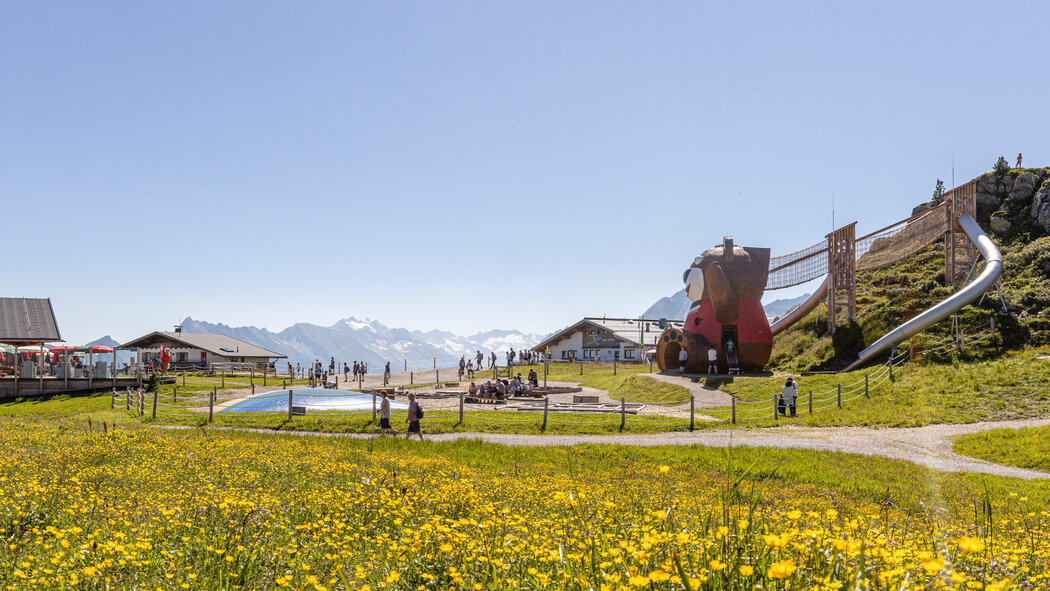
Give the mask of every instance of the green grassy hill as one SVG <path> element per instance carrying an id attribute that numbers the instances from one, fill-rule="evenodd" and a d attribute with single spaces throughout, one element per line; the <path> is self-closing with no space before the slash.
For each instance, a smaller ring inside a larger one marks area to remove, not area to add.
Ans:
<path id="1" fill-rule="evenodd" d="M 1010 315 L 1001 314 L 1001 305 L 994 292 L 980 305 L 969 305 L 959 313 L 959 325 L 970 332 L 988 327 L 994 317 L 997 337 L 964 354 L 949 348 L 929 353 L 931 360 L 946 361 L 960 357 L 986 358 L 999 355 L 1003 350 L 1050 344 L 1050 235 L 1033 219 L 1030 195 L 1027 203 L 1008 190 L 1021 175 L 1029 172 L 1037 178 L 1036 201 L 1050 189 L 1050 168 L 1035 169 L 1014 169 L 1001 174 L 993 172 L 982 176 L 978 186 L 988 190 L 984 195 L 979 193 L 978 222 L 987 232 L 992 228 L 992 217 L 997 218 L 998 233 L 989 233 L 1004 255 L 1004 272 L 1001 280 Z M 834 335 L 827 334 L 826 308 L 822 307 L 776 337 L 769 366 L 770 370 L 796 372 L 839 369 L 856 359 L 856 353 L 895 327 L 953 293 L 944 278 L 944 240 L 939 240 L 912 256 L 889 267 L 857 273 L 857 323 L 839 326 Z M 911 339 L 911 344 L 921 349 L 949 338 L 953 322 L 947 320 Z"/>

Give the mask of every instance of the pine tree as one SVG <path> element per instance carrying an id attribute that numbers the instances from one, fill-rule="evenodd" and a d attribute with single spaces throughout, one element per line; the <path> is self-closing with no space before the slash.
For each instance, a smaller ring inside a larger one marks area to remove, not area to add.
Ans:
<path id="1" fill-rule="evenodd" d="M 935 189 L 931 200 L 931 204 L 935 205 L 939 204 L 943 201 L 943 197 L 945 192 L 945 188 L 944 183 L 941 179 L 937 179 Z"/>

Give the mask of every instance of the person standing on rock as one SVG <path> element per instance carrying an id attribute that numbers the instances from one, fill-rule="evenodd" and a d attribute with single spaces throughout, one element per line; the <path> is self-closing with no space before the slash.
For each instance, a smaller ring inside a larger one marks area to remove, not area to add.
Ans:
<path id="1" fill-rule="evenodd" d="M 685 368 L 687 364 L 688 357 L 688 353 L 686 347 L 681 347 L 679 354 L 679 372 L 680 374 L 684 373 Z"/>
<path id="2" fill-rule="evenodd" d="M 1022 155 L 1020 152 L 1017 157 L 1017 161 L 1016 168 L 1021 168 L 1022 164 Z"/>

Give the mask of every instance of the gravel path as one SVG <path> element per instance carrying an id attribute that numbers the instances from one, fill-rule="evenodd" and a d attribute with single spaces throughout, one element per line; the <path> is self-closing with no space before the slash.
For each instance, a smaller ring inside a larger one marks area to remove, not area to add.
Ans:
<path id="1" fill-rule="evenodd" d="M 667 373 L 653 373 L 651 374 L 642 374 L 655 380 L 685 387 L 694 397 L 696 407 L 724 407 L 732 404 L 732 397 L 727 393 L 716 388 L 710 388 L 703 384 L 693 381 L 694 376 L 686 376 Z"/>
<path id="2" fill-rule="evenodd" d="M 580 444 L 605 444 L 643 446 L 674 445 L 701 445 L 711 447 L 739 446 L 808 449 L 878 456 L 907 461 L 941 471 L 980 473 L 1026 479 L 1049 479 L 1050 473 L 1005 466 L 956 454 L 951 448 L 953 440 L 961 435 L 1002 428 L 1014 429 L 1050 425 L 1050 418 L 1026 420 L 926 426 L 913 428 L 885 428 L 879 429 L 859 427 L 805 428 L 789 426 L 763 429 L 728 429 L 677 433 L 605 435 L 529 435 L 486 433 L 454 433 L 426 435 L 428 440 L 438 442 L 470 439 L 512 446 L 570 446 Z M 346 437 L 360 439 L 375 438 L 378 434 L 342 434 L 211 427 L 208 429 L 251 431 L 260 433 L 309 436 Z M 176 429 L 196 429 L 192 427 L 161 427 Z"/>

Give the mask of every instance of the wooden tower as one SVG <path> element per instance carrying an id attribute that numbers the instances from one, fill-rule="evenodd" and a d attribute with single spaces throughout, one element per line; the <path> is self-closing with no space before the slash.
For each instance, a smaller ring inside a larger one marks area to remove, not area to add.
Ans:
<path id="1" fill-rule="evenodd" d="M 833 231 L 826 236 L 828 241 L 828 329 L 830 334 L 834 334 L 836 325 L 855 319 L 856 314 L 855 267 L 856 254 L 855 245 L 855 231 L 856 221 Z"/>

